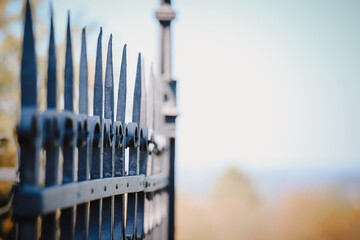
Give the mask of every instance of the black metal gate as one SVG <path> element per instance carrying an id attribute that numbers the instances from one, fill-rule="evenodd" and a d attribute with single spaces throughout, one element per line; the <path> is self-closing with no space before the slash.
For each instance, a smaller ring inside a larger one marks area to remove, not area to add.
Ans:
<path id="1" fill-rule="evenodd" d="M 88 115 L 88 74 L 86 40 L 86 33 L 84 28 L 82 34 L 79 79 L 79 87 L 74 86 L 70 17 L 68 19 L 65 68 L 64 79 L 57 79 L 56 60 L 53 21 L 51 16 L 51 24 L 48 63 L 47 108 L 44 112 L 37 111 L 37 71 L 31 12 L 29 1 L 27 1 L 21 67 L 21 118 L 18 128 L 18 137 L 20 145 L 20 157 L 19 161 L 20 181 L 15 190 L 13 205 L 13 209 L 17 224 L 17 238 L 22 239 L 149 239 L 174 239 L 174 168 L 175 146 L 175 120 L 176 116 L 175 101 L 176 83 L 171 77 L 169 58 L 164 57 L 164 53 L 170 55 L 170 49 L 161 47 L 159 77 L 152 74 L 146 87 L 141 54 L 138 56 L 135 85 L 133 99 L 132 122 L 125 123 L 127 84 L 127 67 L 126 44 L 123 48 L 117 103 L 114 103 L 114 82 L 112 56 L 112 35 L 109 39 L 105 71 L 105 80 L 103 86 L 102 46 L 102 32 L 101 28 L 97 41 L 93 111 L 93 116 Z M 156 15 L 160 23 L 160 32 L 170 36 L 165 30 L 175 16 L 170 7 L 170 1 L 161 1 L 161 6 Z M 57 81 L 64 81 L 64 111 L 57 110 Z M 40 154 L 45 155 L 45 182 L 39 180 Z M 78 112 L 74 108 L 74 93 L 77 89 L 79 93 Z M 160 45 L 167 46 L 164 41 L 171 42 L 169 38 L 161 41 Z"/>

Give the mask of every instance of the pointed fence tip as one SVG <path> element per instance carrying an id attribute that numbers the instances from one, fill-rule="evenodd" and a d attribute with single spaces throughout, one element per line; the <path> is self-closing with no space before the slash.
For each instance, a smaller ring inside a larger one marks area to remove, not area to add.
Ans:
<path id="1" fill-rule="evenodd" d="M 53 8 L 52 2 L 50 2 L 50 34 L 53 34 L 54 23 L 52 22 L 54 22 L 53 19 L 54 18 L 53 15 L 54 17 Z"/>
<path id="2" fill-rule="evenodd" d="M 101 120 L 103 116 L 103 86 L 102 81 L 103 83 L 102 72 L 102 28 L 100 25 L 100 30 L 98 35 L 97 46 L 96 58 L 95 71 L 94 95 L 93 103 L 93 111 L 95 116 L 100 116 Z"/>
<path id="3" fill-rule="evenodd" d="M 102 36 L 102 27 L 100 27 L 100 29 L 98 37 L 100 39 Z"/>
<path id="4" fill-rule="evenodd" d="M 132 121 L 137 123 L 139 124 L 140 123 L 140 119 L 141 101 L 141 94 L 142 76 L 141 71 L 142 73 L 141 64 L 141 53 L 139 53 L 138 56 L 136 73 L 135 82 L 134 92 L 133 99 L 133 108 Z"/>
<path id="5" fill-rule="evenodd" d="M 108 56 L 111 55 L 112 55 L 112 35 L 111 33 L 109 38 L 108 45 Z"/>
<path id="6" fill-rule="evenodd" d="M 110 34 L 110 36 L 108 44 L 107 56 L 106 65 L 105 78 L 104 99 L 104 112 L 105 118 L 109 119 L 114 120 L 114 93 L 113 84 L 114 86 L 113 79 L 113 63 L 112 42 L 112 34 Z"/>
<path id="7" fill-rule="evenodd" d="M 67 14 L 68 12 L 67 17 L 67 31 L 70 32 L 70 10 L 68 10 Z"/>
<path id="8" fill-rule="evenodd" d="M 51 0 L 50 2 L 50 13 L 51 21 L 53 21 L 53 4 Z"/>
<path id="9" fill-rule="evenodd" d="M 28 15 L 30 18 L 31 21 L 31 14 L 32 16 L 31 12 L 31 8 L 30 1 L 28 0 L 26 1 L 25 14 L 26 12 L 25 19 Z"/>
<path id="10" fill-rule="evenodd" d="M 64 90 L 65 94 L 64 99 L 65 107 L 64 107 L 66 110 L 73 111 L 73 69 L 72 48 L 71 34 L 70 17 L 70 12 L 68 9 L 68 19 L 66 37 L 66 44 L 65 65 L 65 77 L 64 75 L 65 81 Z"/>
<path id="11" fill-rule="evenodd" d="M 112 35 L 111 33 L 109 39 L 108 43 L 108 47 L 112 48 Z M 109 54 L 109 49 L 108 52 Z"/>
<path id="12" fill-rule="evenodd" d="M 82 32 L 82 42 L 86 41 L 86 29 L 87 28 L 83 27 Z"/>
<path id="13" fill-rule="evenodd" d="M 122 57 L 122 61 L 125 61 L 125 62 L 122 62 L 122 64 L 126 64 L 126 59 L 127 58 L 126 53 L 127 55 L 127 44 L 124 44 L 123 49 Z"/>
<path id="14" fill-rule="evenodd" d="M 86 30 L 85 26 L 82 30 L 82 47 L 85 47 L 85 50 L 84 48 L 85 52 L 86 52 L 86 46 L 85 46 L 86 44 Z"/>
<path id="15" fill-rule="evenodd" d="M 68 29 L 70 29 L 70 10 L 68 10 L 67 13 L 67 21 Z"/>
<path id="16" fill-rule="evenodd" d="M 140 75 L 139 76 L 141 77 L 141 64 L 142 66 L 141 61 L 142 63 L 141 58 L 141 54 L 139 51 L 137 62 L 137 72 L 136 77 L 139 72 Z"/>
<path id="17" fill-rule="evenodd" d="M 33 27 L 31 10 L 30 1 L 28 0 L 25 7 L 25 18 L 24 27 L 22 48 L 21 67 L 21 105 L 28 105 L 37 106 L 37 67 L 36 62 L 35 43 L 33 31 Z"/>
<path id="18" fill-rule="evenodd" d="M 140 68 L 139 70 L 141 71 L 141 64 L 142 60 L 141 62 L 142 56 L 141 58 L 141 53 L 139 52 L 138 54 L 137 67 Z"/>

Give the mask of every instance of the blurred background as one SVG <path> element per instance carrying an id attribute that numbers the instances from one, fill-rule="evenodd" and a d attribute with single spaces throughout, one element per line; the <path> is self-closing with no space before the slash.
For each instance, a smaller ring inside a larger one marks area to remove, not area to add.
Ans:
<path id="1" fill-rule="evenodd" d="M 172 25 L 173 77 L 178 80 L 178 102 L 176 172 L 176 239 L 343 239 L 360 239 L 360 25 L 360 2 L 355 0 L 293 0 L 239 0 L 205 1 L 173 0 L 172 4 L 177 16 Z M 78 81 L 81 29 L 86 25 L 89 72 L 89 88 L 93 88 L 96 39 L 101 25 L 103 29 L 103 57 L 106 51 L 109 34 L 113 33 L 114 81 L 118 86 L 122 47 L 125 42 L 128 46 L 128 92 L 133 93 L 137 52 L 143 52 L 145 63 L 145 75 L 149 77 L 151 64 L 157 71 L 158 24 L 154 14 L 159 5 L 159 0 L 110 1 L 80 0 L 53 0 L 54 15 L 58 62 L 58 79 L 63 79 L 66 19 L 67 11 L 70 10 L 74 44 L 75 80 Z M 0 0 L 0 135 L 0 166 L 5 167 L 16 167 L 16 148 L 14 142 L 14 130 L 19 117 L 19 76 L 23 22 L 22 16 L 23 0 Z M 39 107 L 44 110 L 45 83 L 50 11 L 50 0 L 33 0 L 38 59 L 39 91 Z M 0 239 L 12 238 L 11 212 L 0 215 Z M 0 211 L 9 202 L 12 182 L 0 182 Z M 61 98 L 64 89 L 60 82 L 59 95 L 60 109 L 64 108 Z M 132 104 L 132 94 L 128 94 L 128 105 Z"/>

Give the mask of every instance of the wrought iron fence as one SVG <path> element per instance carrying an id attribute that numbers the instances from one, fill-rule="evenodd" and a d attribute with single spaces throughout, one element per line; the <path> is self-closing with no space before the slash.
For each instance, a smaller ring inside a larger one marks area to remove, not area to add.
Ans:
<path id="1" fill-rule="evenodd" d="M 98 35 L 95 69 L 93 116 L 88 115 L 88 74 L 86 40 L 86 32 L 83 28 L 80 59 L 79 86 L 74 88 L 74 77 L 71 35 L 70 16 L 68 17 L 64 84 L 64 111 L 57 110 L 57 81 L 64 81 L 57 78 L 57 61 L 55 48 L 53 18 L 51 13 L 51 23 L 48 60 L 47 109 L 40 113 L 37 108 L 37 71 L 32 19 L 29 0 L 26 5 L 21 68 L 21 117 L 17 132 L 20 146 L 20 155 L 19 164 L 20 180 L 15 189 L 13 204 L 13 209 L 17 224 L 17 239 L 24 239 L 147 239 L 172 239 L 174 232 L 174 164 L 175 135 L 168 135 L 169 124 L 174 125 L 175 114 L 170 116 L 163 113 L 163 108 L 166 103 L 166 88 L 174 90 L 174 81 L 168 82 L 170 87 L 164 87 L 163 77 L 155 77 L 152 73 L 146 88 L 141 53 L 138 57 L 133 101 L 132 122 L 125 123 L 127 84 L 127 59 L 126 44 L 123 48 L 117 104 L 114 104 L 114 83 L 112 53 L 112 36 L 109 38 L 105 72 L 105 82 L 103 86 L 102 45 L 102 29 Z M 40 158 L 42 152 L 45 157 L 45 178 L 43 183 L 39 180 Z M 77 88 L 79 92 L 78 114 L 74 110 L 74 92 Z M 161 9 L 157 14 L 160 22 Z M 170 5 L 169 0 L 161 3 Z"/>

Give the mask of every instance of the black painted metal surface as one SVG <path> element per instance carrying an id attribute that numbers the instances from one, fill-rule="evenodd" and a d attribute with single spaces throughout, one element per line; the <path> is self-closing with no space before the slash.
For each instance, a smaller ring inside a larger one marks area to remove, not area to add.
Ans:
<path id="1" fill-rule="evenodd" d="M 150 74 L 149 88 L 145 86 L 145 76 L 143 60 L 140 52 L 138 56 L 132 111 L 132 122 L 125 123 L 126 111 L 127 79 L 127 60 L 126 43 L 123 49 L 116 106 L 114 100 L 114 81 L 112 55 L 113 38 L 110 34 L 107 52 L 105 78 L 103 84 L 102 48 L 102 28 L 97 41 L 93 103 L 89 106 L 88 81 L 87 41 L 85 27 L 82 32 L 79 77 L 79 86 L 74 85 L 74 65 L 72 51 L 70 13 L 67 20 L 65 66 L 64 79 L 57 79 L 57 68 L 53 19 L 53 13 L 51 12 L 50 34 L 48 64 L 47 109 L 40 113 L 37 108 L 37 71 L 35 45 L 30 5 L 28 0 L 26 3 L 24 35 L 21 66 L 21 117 L 18 129 L 20 148 L 20 181 L 15 190 L 13 209 L 17 225 L 17 239 L 57 239 L 60 233 L 60 239 L 171 239 L 174 233 L 172 227 L 174 215 L 171 202 L 174 198 L 174 138 L 167 135 L 165 116 L 162 112 L 164 90 L 160 79 L 155 80 L 154 73 Z M 57 81 L 64 81 L 64 110 L 58 111 Z M 45 152 L 45 183 L 39 182 L 40 156 L 41 152 Z M 74 103 L 74 91 L 78 91 L 79 101 L 78 105 Z M 88 111 L 89 107 L 93 108 L 93 116 L 89 116 Z M 130 150 L 128 160 L 125 152 L 126 148 Z M 126 173 L 126 162 L 128 169 Z"/>

